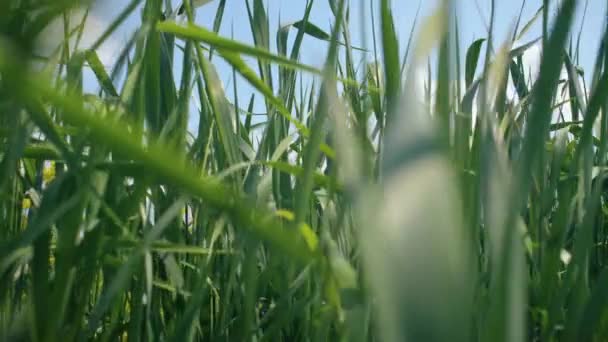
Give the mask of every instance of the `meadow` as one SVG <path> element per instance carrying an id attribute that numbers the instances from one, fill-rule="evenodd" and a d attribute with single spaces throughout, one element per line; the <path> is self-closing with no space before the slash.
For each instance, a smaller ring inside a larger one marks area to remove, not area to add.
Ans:
<path id="1" fill-rule="evenodd" d="M 574 11 L 585 3 L 577 0 L 545 1 L 533 17 L 517 17 L 507 41 L 494 38 L 494 0 L 488 30 L 467 47 L 461 45 L 455 2 L 444 0 L 429 16 L 418 17 L 409 37 L 398 37 L 390 1 L 329 0 L 333 20 L 330 30 L 323 30 L 309 13 L 319 0 L 308 0 L 299 21 L 277 28 L 270 24 L 264 0 L 245 0 L 253 44 L 219 34 L 227 0 L 219 0 L 212 28 L 199 25 L 189 1 L 178 16 L 168 0 L 131 0 L 90 47 L 79 48 L 87 15 L 75 22 L 68 13 L 88 4 L 71 0 L 2 0 L 0 8 L 0 341 L 608 341 L 608 166 L 608 23 L 603 24 L 594 46 L 582 45 L 574 23 Z M 134 13 L 143 18 L 111 67 L 102 64 L 97 49 Z M 374 42 L 365 48 L 351 45 L 350 7 L 360 6 L 377 20 L 368 30 Z M 46 55 L 37 54 L 40 34 L 57 19 L 62 26 L 59 46 Z M 322 68 L 300 62 L 305 38 L 326 42 Z M 533 46 L 541 46 L 539 70 L 534 76 L 527 70 L 521 56 Z M 580 49 L 596 49 L 593 69 L 582 70 L 578 59 Z M 226 89 L 216 66 L 218 59 L 230 65 L 233 81 Z M 237 79 L 256 90 L 248 98 L 236 96 Z M 87 91 L 82 77 L 87 73 L 95 78 L 96 91 Z M 541 26 L 537 39 L 521 42 L 535 24 Z"/>

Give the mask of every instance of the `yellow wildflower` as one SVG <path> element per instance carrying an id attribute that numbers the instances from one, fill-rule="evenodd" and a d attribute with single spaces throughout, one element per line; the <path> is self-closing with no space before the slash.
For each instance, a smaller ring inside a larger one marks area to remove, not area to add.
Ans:
<path id="1" fill-rule="evenodd" d="M 31 208 L 32 203 L 30 198 L 25 197 L 22 201 L 22 209 L 26 210 Z"/>
<path id="2" fill-rule="evenodd" d="M 24 197 L 22 201 L 21 223 L 21 229 L 25 229 L 27 227 L 28 221 L 28 216 L 27 214 L 32 205 L 32 202 L 30 198 L 26 197 Z"/>
<path id="3" fill-rule="evenodd" d="M 49 161 L 51 162 L 45 163 L 43 170 L 43 180 L 46 184 L 47 183 L 51 182 L 55 177 L 56 173 L 55 166 L 55 162 L 53 161 Z"/>

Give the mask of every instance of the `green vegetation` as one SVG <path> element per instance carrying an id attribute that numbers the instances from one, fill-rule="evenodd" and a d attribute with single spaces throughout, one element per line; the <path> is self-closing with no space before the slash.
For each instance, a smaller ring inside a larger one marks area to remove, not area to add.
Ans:
<path id="1" fill-rule="evenodd" d="M 459 44 L 457 15 L 447 0 L 428 18 L 418 18 L 415 33 L 407 42 L 397 39 L 389 0 L 364 8 L 381 18 L 368 30 L 382 38 L 369 48 L 364 61 L 355 60 L 364 47 L 351 47 L 347 1 L 330 0 L 334 20 L 330 33 L 320 29 L 309 15 L 315 1 L 309 0 L 301 20 L 272 32 L 263 0 L 246 0 L 254 47 L 218 34 L 226 0 L 220 0 L 213 28 L 197 27 L 190 4 L 184 6 L 185 19 L 176 21 L 168 0 L 133 0 L 90 49 L 77 47 L 85 22 L 70 22 L 71 1 L 2 0 L 0 10 L 0 339 L 8 341 L 139 340 L 268 341 L 602 341 L 608 340 L 608 194 L 606 190 L 608 134 L 608 31 L 599 33 L 596 63 L 585 84 L 576 57 L 580 48 L 572 24 L 577 0 L 548 1 L 533 18 L 518 18 L 509 41 L 495 42 L 491 20 L 488 35 L 463 49 Z M 144 19 L 112 68 L 103 67 L 96 50 L 126 18 L 140 10 Z M 541 68 L 536 78 L 526 71 L 521 56 L 532 44 L 513 46 L 536 21 L 543 23 Z M 36 37 L 54 19 L 65 24 L 63 41 L 50 56 L 36 56 Z M 223 87 L 213 63 L 221 58 L 233 68 L 233 86 L 245 79 L 257 92 L 248 99 L 238 98 Z M 304 37 L 327 41 L 326 59 L 322 70 L 298 62 Z M 94 75 L 100 91 L 84 93 L 83 73 Z M 263 103 L 264 115 L 253 114 L 254 103 Z M 270 51 L 270 40 L 276 39 L 277 51 Z M 244 61 L 255 59 L 257 71 Z M 199 129 L 187 130 L 194 119 Z"/>

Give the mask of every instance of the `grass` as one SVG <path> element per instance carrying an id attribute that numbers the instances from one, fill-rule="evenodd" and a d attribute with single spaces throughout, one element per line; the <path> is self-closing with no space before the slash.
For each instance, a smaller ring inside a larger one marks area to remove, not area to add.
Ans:
<path id="1" fill-rule="evenodd" d="M 494 5 L 487 34 L 462 49 L 453 2 L 445 1 L 428 17 L 418 17 L 407 41 L 397 36 L 390 1 L 383 0 L 362 9 L 380 20 L 369 28 L 354 28 L 381 38 L 370 47 L 352 46 L 348 12 L 357 2 L 330 1 L 334 22 L 327 33 L 309 16 L 316 1 L 308 0 L 301 19 L 272 32 L 263 0 L 246 1 L 253 46 L 219 35 L 226 0 L 220 0 L 212 29 L 197 25 L 190 3 L 184 3 L 184 19 L 175 22 L 174 9 L 161 0 L 133 0 L 93 45 L 83 50 L 78 44 L 86 21 L 70 22 L 74 1 L 7 1 L 0 5 L 0 238 L 0 339 L 8 341 L 107 340 L 403 341 L 602 341 L 608 339 L 608 277 L 606 163 L 608 140 L 608 32 L 605 26 L 599 36 L 594 69 L 584 73 L 577 63 L 582 42 L 572 23 L 579 1 L 545 2 L 533 18 L 517 18 L 511 37 L 502 43 L 494 40 Z M 134 11 L 141 11 L 142 21 L 111 69 L 103 66 L 96 51 Z M 64 38 L 51 56 L 35 56 L 38 35 L 54 19 L 64 24 Z M 325 64 L 319 69 L 298 61 L 306 37 L 327 43 Z M 543 46 L 539 74 L 531 78 L 521 57 L 534 42 Z M 233 89 L 224 89 L 214 65 L 221 58 L 232 68 Z M 529 44 L 514 46 L 539 21 L 543 32 Z M 247 82 L 255 91 L 249 99 L 236 97 L 237 82 Z M 84 92 L 84 73 L 93 72 L 99 91 Z M 264 113 L 252 113 L 262 103 Z M 187 129 L 194 119 L 199 128 Z"/>

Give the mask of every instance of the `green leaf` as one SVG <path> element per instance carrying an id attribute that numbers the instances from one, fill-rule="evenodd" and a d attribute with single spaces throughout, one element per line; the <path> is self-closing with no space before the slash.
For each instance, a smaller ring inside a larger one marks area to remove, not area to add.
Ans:
<path id="1" fill-rule="evenodd" d="M 323 40 L 328 40 L 330 39 L 330 35 L 317 26 L 312 23 L 308 21 L 304 21 L 300 20 L 291 24 L 292 26 L 302 30 L 303 29 L 305 33 L 313 37 Z"/>
<path id="2" fill-rule="evenodd" d="M 478 39 L 471 44 L 467 50 L 466 56 L 465 67 L 465 82 L 466 88 L 469 88 L 474 78 L 482 45 L 485 41 L 485 39 Z"/>
<path id="3" fill-rule="evenodd" d="M 107 92 L 109 95 L 117 97 L 118 93 L 115 88 L 111 79 L 105 70 L 96 52 L 94 51 L 87 51 L 85 54 L 87 63 L 92 70 L 96 76 L 103 90 Z"/>
<path id="4" fill-rule="evenodd" d="M 182 38 L 203 42 L 224 50 L 239 53 L 261 59 L 271 61 L 283 66 L 316 74 L 320 74 L 319 70 L 314 68 L 294 61 L 288 58 L 274 54 L 263 48 L 251 46 L 232 40 L 224 38 L 202 27 L 190 24 L 186 25 L 181 25 L 174 22 L 163 21 L 156 24 L 156 28 L 161 32 L 170 33 Z"/>

